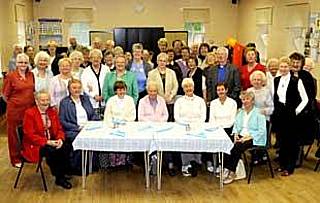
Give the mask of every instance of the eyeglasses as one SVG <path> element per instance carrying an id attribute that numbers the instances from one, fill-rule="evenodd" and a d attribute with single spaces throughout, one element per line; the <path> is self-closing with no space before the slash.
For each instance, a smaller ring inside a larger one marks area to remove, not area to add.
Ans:
<path id="1" fill-rule="evenodd" d="M 29 64 L 29 62 L 25 61 L 19 61 L 16 63 L 23 64 Z"/>

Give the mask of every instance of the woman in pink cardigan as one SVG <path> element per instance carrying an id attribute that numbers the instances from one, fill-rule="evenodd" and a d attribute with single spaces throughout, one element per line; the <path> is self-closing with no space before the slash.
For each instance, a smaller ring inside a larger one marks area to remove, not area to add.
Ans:
<path id="1" fill-rule="evenodd" d="M 138 120 L 141 121 L 148 121 L 163 122 L 167 121 L 168 117 L 168 113 L 165 101 L 162 97 L 158 95 L 157 85 L 154 82 L 150 81 L 147 85 L 147 90 L 148 94 L 139 101 L 138 112 Z"/>

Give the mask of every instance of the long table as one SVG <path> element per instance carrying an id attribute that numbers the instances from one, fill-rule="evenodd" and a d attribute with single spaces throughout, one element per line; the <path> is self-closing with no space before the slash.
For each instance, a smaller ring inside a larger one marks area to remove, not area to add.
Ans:
<path id="1" fill-rule="evenodd" d="M 221 168 L 223 168 L 223 153 L 230 154 L 233 144 L 223 129 L 217 127 L 213 127 L 208 123 L 195 123 L 191 124 L 167 123 L 143 122 L 130 122 L 120 125 L 116 128 L 112 125 L 103 123 L 102 121 L 89 121 L 76 138 L 73 143 L 74 150 L 82 150 L 82 187 L 85 188 L 86 180 L 86 175 L 87 155 L 88 151 L 130 152 L 144 152 L 146 187 L 150 188 L 150 182 L 149 171 L 150 167 L 149 158 L 149 154 L 156 151 L 158 156 L 157 167 L 157 187 L 159 191 L 161 188 L 161 184 L 162 152 L 167 151 L 196 152 L 200 152 L 219 153 L 221 164 Z M 220 188 L 223 189 L 222 171 L 220 169 Z"/>

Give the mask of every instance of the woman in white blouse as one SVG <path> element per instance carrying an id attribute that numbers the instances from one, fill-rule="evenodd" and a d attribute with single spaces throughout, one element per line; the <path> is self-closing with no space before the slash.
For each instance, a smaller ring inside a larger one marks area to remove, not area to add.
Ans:
<path id="1" fill-rule="evenodd" d="M 77 51 L 73 51 L 70 55 L 70 58 L 72 62 L 72 69 L 71 73 L 73 78 L 80 80 L 82 73 L 84 69 L 80 66 L 83 62 L 84 61 L 83 54 L 81 52 L 76 50 Z"/>
<path id="2" fill-rule="evenodd" d="M 237 111 L 237 105 L 236 101 L 231 98 L 227 96 L 228 88 L 226 83 L 218 83 L 216 86 L 216 90 L 218 97 L 218 98 L 210 102 L 210 113 L 209 122 L 214 126 L 218 126 L 224 128 L 225 132 L 229 135 L 231 135 L 233 124 L 234 124 Z M 213 157 L 205 153 L 205 158 L 208 172 L 214 172 L 214 167 L 212 166 L 212 162 L 211 157 Z M 214 164 L 215 168 L 217 167 L 216 156 L 214 156 Z M 216 171 L 217 173 L 220 171 Z"/>
<path id="3" fill-rule="evenodd" d="M 104 115 L 104 120 L 109 126 L 116 122 L 134 122 L 136 115 L 135 104 L 133 98 L 125 94 L 127 89 L 125 81 L 116 81 L 114 85 L 114 91 L 116 95 L 111 97 L 107 102 Z M 100 154 L 100 164 L 101 168 L 106 168 L 110 167 L 123 166 L 129 164 L 130 160 L 128 154 L 122 153 L 110 153 L 108 154 Z"/>
<path id="4" fill-rule="evenodd" d="M 290 59 L 286 57 L 282 57 L 279 61 L 279 71 L 280 75 L 274 79 L 274 105 L 273 126 L 275 130 L 279 135 L 280 139 L 280 147 L 279 156 L 280 166 L 278 170 L 280 172 L 282 172 L 282 176 L 288 176 L 294 172 L 296 162 L 299 150 L 297 130 L 299 128 L 299 124 L 297 121 L 297 117 L 305 107 L 308 102 L 308 97 L 302 81 L 296 77 L 290 74 Z"/>
<path id="5" fill-rule="evenodd" d="M 35 84 L 35 91 L 38 92 L 41 90 L 45 90 L 49 91 L 50 81 L 52 79 L 53 75 L 52 71 L 49 69 L 48 68 L 50 57 L 48 53 L 43 51 L 41 51 L 37 53 L 34 60 L 36 66 L 37 67 L 33 69 L 32 72 L 34 74 Z"/>
<path id="6" fill-rule="evenodd" d="M 68 87 L 67 89 L 68 83 L 72 78 L 71 71 L 71 60 L 68 58 L 63 58 L 61 59 L 60 59 L 58 64 L 60 73 L 52 78 L 50 86 L 51 102 L 51 106 L 55 106 L 58 110 L 59 108 L 60 101 L 68 95 Z"/>
<path id="7" fill-rule="evenodd" d="M 98 49 L 94 49 L 90 51 L 90 55 L 89 55 L 92 65 L 88 66 L 90 67 L 85 68 L 81 76 L 81 81 L 83 85 L 84 92 L 89 95 L 91 103 L 97 114 L 101 117 L 103 116 L 104 109 L 105 105 L 105 103 L 102 96 L 102 90 L 104 83 L 105 77 L 108 72 L 110 72 L 109 68 L 101 63 L 102 57 L 102 52 Z"/>
<path id="8" fill-rule="evenodd" d="M 174 106 L 174 117 L 176 122 L 181 123 L 188 125 L 192 123 L 204 123 L 206 118 L 206 105 L 204 99 L 194 94 L 194 81 L 190 78 L 186 78 L 182 80 L 182 85 L 185 95 L 177 99 L 177 100 Z M 197 169 L 201 162 L 201 154 L 197 153 L 181 153 L 182 165 L 182 172 L 184 176 L 193 176 L 193 177 L 197 175 Z"/>

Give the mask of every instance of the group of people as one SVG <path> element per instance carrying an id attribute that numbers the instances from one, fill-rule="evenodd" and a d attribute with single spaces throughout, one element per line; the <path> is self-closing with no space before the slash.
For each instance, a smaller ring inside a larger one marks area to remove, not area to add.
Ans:
<path id="1" fill-rule="evenodd" d="M 266 66 L 257 62 L 257 50 L 248 46 L 245 52 L 246 64 L 237 68 L 229 59 L 229 50 L 224 47 L 211 47 L 206 43 L 186 47 L 181 40 L 175 40 L 170 49 L 166 39 L 162 38 L 158 40 L 159 53 L 154 64 L 141 43 L 132 44 L 132 54 L 124 54 L 122 47 L 114 47 L 113 41 L 108 41 L 102 50 L 100 43 L 94 43 L 91 50 L 77 44 L 75 39 L 71 38 L 69 52 L 61 56 L 56 53 L 57 44 L 53 41 L 48 42 L 48 52 L 40 51 L 34 55 L 19 52 L 15 58 L 15 63 L 6 76 L 3 89 L 3 96 L 7 104 L 7 127 L 10 162 L 15 167 L 21 167 L 21 157 L 31 162 L 36 162 L 44 155 L 52 173 L 56 178 L 56 184 L 69 190 L 72 186 L 68 176 L 81 165 L 78 151 L 72 150 L 72 143 L 87 121 L 96 120 L 103 120 L 107 123 L 118 121 L 131 121 L 180 122 L 187 123 L 208 121 L 214 126 L 222 127 L 235 143 L 230 155 L 225 156 L 225 171 L 224 184 L 233 182 L 238 161 L 245 150 L 253 146 L 265 146 L 270 144 L 270 131 L 276 132 L 279 149 L 279 170 L 283 176 L 292 175 L 305 145 L 312 144 L 315 136 L 314 121 L 316 97 L 316 81 L 309 71 L 314 65 L 310 59 L 305 60 L 304 56 L 298 53 L 278 59 L 270 59 Z M 209 154 L 193 153 L 165 153 L 165 160 L 169 175 L 176 175 L 180 165 L 182 174 L 186 176 L 196 176 L 200 164 L 205 163 L 209 172 L 215 172 L 216 167 L 215 162 Z M 132 164 L 132 155 L 120 153 L 100 153 L 97 159 L 101 168 Z M 24 134 L 22 148 L 18 143 L 16 128 L 23 124 Z"/>

